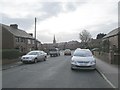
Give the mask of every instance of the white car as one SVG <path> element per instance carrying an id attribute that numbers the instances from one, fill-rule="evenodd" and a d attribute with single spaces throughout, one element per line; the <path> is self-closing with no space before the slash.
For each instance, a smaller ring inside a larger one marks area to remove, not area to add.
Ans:
<path id="1" fill-rule="evenodd" d="M 92 54 L 92 52 L 88 49 L 80 49 L 78 50 L 79 49 L 75 50 L 71 59 L 71 67 L 72 71 L 74 69 L 95 69 L 96 65 L 96 61 Z"/>
<path id="2" fill-rule="evenodd" d="M 25 55 L 21 57 L 21 61 L 24 63 L 28 62 L 32 62 L 36 63 L 36 62 L 44 60 L 45 61 L 47 57 L 47 53 L 44 52 L 44 51 L 34 50 L 36 51 L 31 51 Z"/>

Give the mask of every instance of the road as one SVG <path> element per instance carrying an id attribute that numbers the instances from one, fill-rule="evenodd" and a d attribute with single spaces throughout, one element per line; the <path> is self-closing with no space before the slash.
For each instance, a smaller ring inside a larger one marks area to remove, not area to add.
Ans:
<path id="1" fill-rule="evenodd" d="M 72 71 L 70 67 L 70 62 L 71 56 L 64 56 L 62 55 L 58 57 L 49 57 L 48 56 L 47 61 L 39 62 L 35 64 L 24 64 L 20 66 L 5 70 L 3 70 L 2 77 L 3 81 L 2 86 L 4 88 L 111 88 L 111 87 L 101 76 L 95 69 L 95 71 L 87 70 L 76 70 Z"/>

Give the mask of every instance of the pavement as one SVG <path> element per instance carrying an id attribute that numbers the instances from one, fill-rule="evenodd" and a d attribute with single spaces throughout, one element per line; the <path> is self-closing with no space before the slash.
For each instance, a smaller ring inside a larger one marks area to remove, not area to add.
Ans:
<path id="1" fill-rule="evenodd" d="M 97 70 L 104 79 L 114 88 L 118 88 L 118 65 L 116 65 L 110 64 L 104 61 L 97 58 L 96 59 L 96 68 Z"/>
<path id="2" fill-rule="evenodd" d="M 19 62 L 9 63 L 11 64 L 2 65 L 2 70 L 4 70 L 8 69 L 19 66 L 23 64 L 21 61 L 17 61 Z"/>

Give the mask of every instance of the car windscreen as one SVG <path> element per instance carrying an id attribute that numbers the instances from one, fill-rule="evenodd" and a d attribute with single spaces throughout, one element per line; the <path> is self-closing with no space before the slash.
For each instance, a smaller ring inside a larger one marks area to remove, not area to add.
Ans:
<path id="1" fill-rule="evenodd" d="M 48 51 L 58 51 L 55 49 L 51 49 Z"/>
<path id="2" fill-rule="evenodd" d="M 30 52 L 26 55 L 38 55 L 38 52 Z"/>
<path id="3" fill-rule="evenodd" d="M 76 51 L 78 52 L 74 52 L 73 56 L 85 57 L 89 57 L 92 56 L 92 53 L 87 51 L 82 52 L 84 51 Z"/>

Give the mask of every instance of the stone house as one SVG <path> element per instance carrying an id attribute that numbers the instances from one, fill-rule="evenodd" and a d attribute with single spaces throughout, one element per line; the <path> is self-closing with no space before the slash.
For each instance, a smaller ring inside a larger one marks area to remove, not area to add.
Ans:
<path id="1" fill-rule="evenodd" d="M 119 40 L 120 36 L 120 27 L 118 28 L 117 28 L 108 33 L 107 35 L 102 38 L 102 43 L 101 48 L 102 46 L 102 51 L 98 52 L 95 52 L 95 55 L 102 60 L 103 60 L 111 64 L 118 64 L 118 61 L 120 56 L 120 52 L 119 48 L 120 50 L 119 46 L 120 48 L 119 42 L 120 44 L 120 38 Z"/>
<path id="2" fill-rule="evenodd" d="M 106 41 L 105 40 L 109 42 L 109 50 L 112 50 L 110 49 L 115 50 L 116 50 L 117 53 L 118 49 L 118 40 L 119 34 L 118 34 L 120 31 L 120 27 L 118 28 L 117 28 L 108 33 L 106 36 L 104 36 L 102 41 Z"/>
<path id="3" fill-rule="evenodd" d="M 30 51 L 35 49 L 35 37 L 34 39 L 32 34 L 29 34 L 23 30 L 19 29 L 18 30 L 18 25 L 16 24 L 12 24 L 9 26 L 2 24 L 0 24 L 0 31 L 2 31 L 2 49 L 17 49 L 21 52 L 26 53 Z M 37 40 L 37 48 L 41 49 L 40 48 L 41 42 Z"/>

